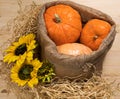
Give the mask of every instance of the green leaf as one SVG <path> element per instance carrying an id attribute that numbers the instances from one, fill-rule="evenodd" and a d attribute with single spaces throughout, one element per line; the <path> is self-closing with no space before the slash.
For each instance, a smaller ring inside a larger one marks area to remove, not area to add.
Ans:
<path id="1" fill-rule="evenodd" d="M 44 63 L 43 64 L 39 69 L 37 73 L 39 81 L 43 83 L 48 82 L 50 82 L 53 77 L 54 76 L 55 76 L 53 65 L 54 64 L 52 64 L 46 60 L 42 62 Z"/>
<path id="2" fill-rule="evenodd" d="M 47 82 L 50 82 L 51 81 L 49 76 L 48 78 L 47 76 Z"/>

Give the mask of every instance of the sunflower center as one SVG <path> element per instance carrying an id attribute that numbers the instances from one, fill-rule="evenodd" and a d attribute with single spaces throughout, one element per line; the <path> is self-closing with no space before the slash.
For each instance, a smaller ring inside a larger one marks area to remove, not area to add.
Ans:
<path id="1" fill-rule="evenodd" d="M 24 51 L 27 51 L 27 48 L 26 43 L 24 43 L 22 44 L 16 48 L 15 53 L 15 55 L 20 56 L 18 55 L 22 55 L 26 52 Z"/>
<path id="2" fill-rule="evenodd" d="M 31 77 L 31 75 L 30 75 L 33 70 L 33 66 L 28 64 L 24 64 L 26 65 L 23 65 L 18 74 L 19 78 L 22 80 L 30 79 Z"/>

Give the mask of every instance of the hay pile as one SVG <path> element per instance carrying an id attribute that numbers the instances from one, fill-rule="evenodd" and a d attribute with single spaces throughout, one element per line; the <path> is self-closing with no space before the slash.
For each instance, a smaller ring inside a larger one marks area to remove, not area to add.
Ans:
<path id="1" fill-rule="evenodd" d="M 10 77 L 9 78 L 10 72 L 10 68 L 12 64 L 8 65 L 6 63 L 2 63 L 2 60 L 1 62 L 0 71 L 0 76 L 3 77 L 4 75 L 4 78 L 8 84 L 8 89 L 9 89 L 13 92 L 14 92 L 18 99 L 26 99 L 27 96 L 27 99 L 110 99 L 110 98 L 113 94 L 114 89 L 112 87 L 112 83 L 109 83 L 104 79 L 100 77 L 94 76 L 90 79 L 85 81 L 73 80 L 75 81 L 70 81 L 66 79 L 62 79 L 56 78 L 49 84 L 42 85 L 40 84 L 35 87 L 36 88 L 31 89 L 26 86 L 24 87 L 19 87 L 14 83 L 12 83 Z M 32 5 L 28 6 L 23 9 L 22 9 L 20 5 L 20 9 L 21 8 L 18 12 L 19 15 L 13 20 L 9 22 L 8 23 L 6 27 L 2 29 L 2 32 L 7 33 L 12 35 L 10 39 L 7 41 L 0 47 L 3 54 L 4 56 L 4 52 L 3 52 L 8 46 L 22 35 L 31 32 L 36 34 L 37 32 L 37 18 L 41 5 L 36 5 L 34 2 Z"/>

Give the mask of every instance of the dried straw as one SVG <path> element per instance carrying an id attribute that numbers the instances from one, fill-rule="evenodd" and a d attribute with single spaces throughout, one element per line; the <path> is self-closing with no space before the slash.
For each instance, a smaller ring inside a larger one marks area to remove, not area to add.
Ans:
<path id="1" fill-rule="evenodd" d="M 85 81 L 73 80 L 75 81 L 70 81 L 67 79 L 62 79 L 56 78 L 49 84 L 40 85 L 42 84 L 40 84 L 34 87 L 36 88 L 31 89 L 26 86 L 24 87 L 19 87 L 14 83 L 12 83 L 10 77 L 9 78 L 10 73 L 10 69 L 12 65 L 13 64 L 7 65 L 5 62 L 4 64 L 1 60 L 0 72 L 0 76 L 3 77 L 4 75 L 4 78 L 8 84 L 8 89 L 9 89 L 13 92 L 14 92 L 18 99 L 26 99 L 27 96 L 27 99 L 110 99 L 113 94 L 113 91 L 115 91 L 115 88 L 112 87 L 113 83 L 109 83 L 104 79 L 102 77 L 94 76 L 90 79 Z M 37 5 L 34 3 L 29 6 L 25 7 L 24 9 L 20 7 L 21 9 L 18 11 L 19 15 L 13 20 L 9 22 L 8 22 L 7 26 L 3 29 L 4 33 L 10 33 L 11 31 L 12 35 L 11 38 L 7 41 L 0 47 L 3 54 L 4 55 L 3 51 L 13 42 L 19 37 L 24 34 L 31 32 L 36 34 L 37 32 L 37 18 L 41 5 Z"/>

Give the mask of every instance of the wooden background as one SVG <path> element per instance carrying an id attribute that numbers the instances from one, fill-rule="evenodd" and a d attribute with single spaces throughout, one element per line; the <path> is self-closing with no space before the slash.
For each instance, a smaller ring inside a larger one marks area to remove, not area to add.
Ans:
<path id="1" fill-rule="evenodd" d="M 116 31 L 117 29 L 117 34 L 114 42 L 112 47 L 105 58 L 103 68 L 103 77 L 107 78 L 111 81 L 116 80 L 116 82 L 120 82 L 120 10 L 120 0 L 72 0 L 75 2 L 97 9 L 111 16 L 116 23 L 117 26 Z M 16 17 L 18 13 L 17 12 L 19 8 L 18 4 L 18 0 L 0 0 L 0 28 L 1 28 L 6 25 L 8 21 Z M 32 1 L 33 1 L 39 4 L 39 3 L 43 2 L 42 3 L 50 1 L 54 1 L 53 0 L 20 0 L 22 1 L 22 5 L 26 6 L 27 5 L 31 4 Z M 4 93 L 0 93 L 0 99 L 8 99 L 9 96 L 9 99 L 16 99 L 16 98 L 13 93 L 12 93 L 8 95 Z M 0 45 L 4 42 L 9 38 L 9 34 L 5 34 L 2 32 L 0 32 Z M 0 90 L 4 89 L 6 86 L 3 80 L 0 80 Z M 120 99 L 120 93 L 118 93 L 116 97 L 112 98 L 115 99 Z M 2 56 L 0 52 L 0 60 L 2 60 Z M 11 97 L 13 98 L 10 98 Z"/>

